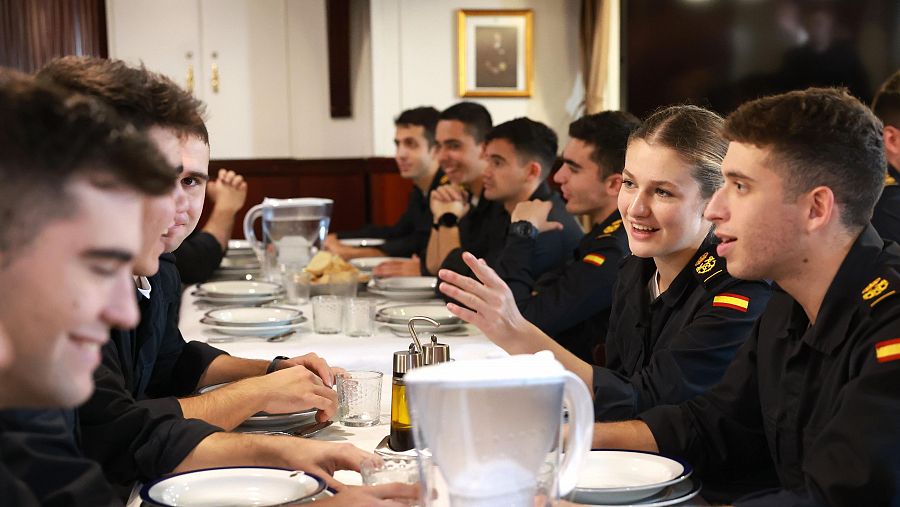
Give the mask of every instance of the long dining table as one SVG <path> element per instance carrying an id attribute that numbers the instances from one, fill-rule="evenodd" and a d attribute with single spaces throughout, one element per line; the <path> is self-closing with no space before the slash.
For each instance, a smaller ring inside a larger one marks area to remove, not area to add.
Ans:
<path id="1" fill-rule="evenodd" d="M 206 342 L 237 357 L 268 360 L 278 356 L 294 357 L 314 352 L 332 365 L 347 370 L 368 370 L 382 372 L 381 415 L 378 425 L 366 427 L 346 427 L 337 422 L 310 437 L 318 440 L 351 443 L 366 451 L 374 451 L 389 433 L 391 398 L 392 360 L 394 352 L 408 349 L 412 339 L 406 333 L 402 335 L 376 323 L 374 335 L 366 337 L 353 337 L 342 334 L 318 334 L 313 331 L 312 310 L 310 303 L 295 305 L 278 302 L 279 306 L 299 308 L 308 319 L 297 331 L 282 341 L 272 341 L 256 336 L 233 336 L 223 335 L 209 329 L 200 322 L 206 312 L 216 307 L 197 300 L 192 294 L 192 286 L 184 291 L 181 305 L 179 327 L 185 339 Z M 437 334 L 439 341 L 449 345 L 452 359 L 458 361 L 499 357 L 508 355 L 473 326 L 466 325 L 461 329 Z M 359 473 L 349 471 L 338 471 L 334 477 L 344 484 L 361 484 Z M 376 298 L 377 308 L 409 302 Z M 708 506 L 699 496 L 681 505 L 686 506 Z M 136 487 L 128 507 L 138 507 L 140 503 Z M 419 333 L 420 339 L 428 340 L 432 333 Z M 375 297 L 362 292 L 359 297 Z"/>

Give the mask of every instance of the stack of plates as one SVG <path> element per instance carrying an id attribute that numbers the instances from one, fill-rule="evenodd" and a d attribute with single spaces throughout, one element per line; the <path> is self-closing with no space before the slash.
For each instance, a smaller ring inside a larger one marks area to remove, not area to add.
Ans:
<path id="1" fill-rule="evenodd" d="M 416 276 L 418 277 L 398 277 L 375 279 L 371 280 L 367 286 L 368 292 L 392 299 L 431 299 L 436 297 L 435 292 L 435 288 L 438 280 L 434 277 Z"/>
<path id="2" fill-rule="evenodd" d="M 402 304 L 381 308 L 376 314 L 375 320 L 385 326 L 397 331 L 407 332 L 408 328 L 408 322 L 410 318 L 418 316 L 429 317 L 440 324 L 439 329 L 424 322 L 416 322 L 416 329 L 428 333 L 454 330 L 465 324 L 462 320 L 449 312 L 443 303 L 426 303 L 424 304 Z"/>
<path id="3" fill-rule="evenodd" d="M 345 239 L 340 239 L 339 242 L 343 245 L 351 247 L 376 247 L 384 244 L 386 240 L 379 238 L 347 238 Z"/>
<path id="4" fill-rule="evenodd" d="M 212 303 L 225 304 L 260 304 L 272 301 L 284 295 L 284 291 L 281 285 L 268 282 L 236 280 L 234 281 L 227 281 L 209 282 L 197 285 L 197 290 L 192 293 L 197 299 Z"/>
<path id="5" fill-rule="evenodd" d="M 691 479 L 692 468 L 686 463 L 672 458 L 649 452 L 617 450 L 592 450 L 581 469 L 576 487 L 569 496 L 569 500 L 582 504 L 600 506 L 613 506 L 630 505 L 659 507 L 681 503 L 697 495 L 701 487 L 699 480 Z"/>
<path id="6" fill-rule="evenodd" d="M 228 306 L 209 311 L 200 322 L 210 329 L 228 335 L 272 336 L 296 329 L 306 320 L 301 311 L 293 308 L 285 307 Z"/>
<path id="7" fill-rule="evenodd" d="M 186 506 L 199 507 L 230 505 L 228 506 L 259 506 L 292 505 L 330 496 L 323 480 L 315 475 L 293 470 L 267 467 L 225 467 L 199 470 L 166 476 L 146 484 L 141 490 L 140 495 L 145 504 L 164 507 Z"/>
<path id="8" fill-rule="evenodd" d="M 249 275 L 253 277 L 259 276 L 261 267 L 260 263 L 256 255 L 252 249 L 249 241 L 245 240 L 229 240 L 229 245 L 225 256 L 221 261 L 216 273 L 216 277 L 227 279 L 242 279 Z"/>

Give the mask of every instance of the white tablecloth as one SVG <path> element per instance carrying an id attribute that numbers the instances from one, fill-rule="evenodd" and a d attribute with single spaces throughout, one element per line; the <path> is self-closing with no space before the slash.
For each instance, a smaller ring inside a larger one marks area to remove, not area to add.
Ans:
<path id="1" fill-rule="evenodd" d="M 410 338 L 396 335 L 385 327 L 377 326 L 375 335 L 370 337 L 351 337 L 341 334 L 323 336 L 312 331 L 312 312 L 309 303 L 298 306 L 310 320 L 285 341 L 271 343 L 262 338 L 254 337 L 227 337 L 209 330 L 199 322 L 204 313 L 213 307 L 198 303 L 188 290 L 184 294 L 181 309 L 180 328 L 185 339 L 207 342 L 235 356 L 267 360 L 279 355 L 291 357 L 313 352 L 327 360 L 329 364 L 351 370 L 359 369 L 381 371 L 384 375 L 381 404 L 382 408 L 381 423 L 376 426 L 361 428 L 344 427 L 336 423 L 315 435 L 316 440 L 349 442 L 367 451 L 372 451 L 389 432 L 391 392 L 392 352 L 408 349 Z M 440 342 L 450 345 L 451 357 L 456 360 L 474 359 L 506 356 L 505 352 L 491 342 L 474 327 L 467 326 L 464 336 L 454 332 L 438 336 Z M 347 484 L 360 484 L 360 477 L 358 473 L 342 471 L 334 475 L 338 480 Z M 403 303 L 397 301 L 379 300 L 378 307 Z M 419 339 L 428 340 L 431 334 L 421 333 Z M 139 500 L 133 500 L 128 507 L 140 506 Z M 707 505 L 698 499 L 688 505 Z"/>

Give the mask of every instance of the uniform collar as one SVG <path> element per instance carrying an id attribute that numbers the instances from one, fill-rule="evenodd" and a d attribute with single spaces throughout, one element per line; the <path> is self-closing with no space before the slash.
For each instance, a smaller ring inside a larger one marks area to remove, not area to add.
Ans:
<path id="1" fill-rule="evenodd" d="M 550 199 L 552 195 L 552 192 L 546 182 L 542 182 L 535 190 L 528 200 L 534 200 L 536 199 L 546 201 Z"/>
<path id="2" fill-rule="evenodd" d="M 884 247 L 884 242 L 872 226 L 868 225 L 855 241 L 839 268 L 826 293 L 819 311 L 817 322 L 804 336 L 803 340 L 812 347 L 825 353 L 830 354 L 844 342 L 849 327 L 855 316 L 868 307 L 868 302 L 863 300 L 862 294 L 867 286 L 878 276 L 876 262 Z M 803 312 L 802 308 L 797 303 L 796 308 Z M 791 319 L 796 323 L 797 319 Z"/>
<path id="3" fill-rule="evenodd" d="M 893 185 L 897 185 L 900 181 L 900 171 L 896 168 L 889 164 L 888 163 L 887 170 L 886 185 L 890 186 Z"/>
<path id="4" fill-rule="evenodd" d="M 617 208 L 600 223 L 595 225 L 591 231 L 592 235 L 596 232 L 597 235 L 604 234 L 610 234 L 616 230 L 621 226 L 621 216 Z M 614 225 L 615 227 L 607 229 Z"/>
<path id="5" fill-rule="evenodd" d="M 717 278 L 725 272 L 724 259 L 715 256 L 715 250 L 717 242 L 713 237 L 707 237 L 687 264 L 671 283 L 668 289 L 659 295 L 659 300 L 669 306 L 673 306 L 685 296 L 689 290 L 702 282 L 706 277 Z M 655 266 L 652 261 L 654 274 Z"/>

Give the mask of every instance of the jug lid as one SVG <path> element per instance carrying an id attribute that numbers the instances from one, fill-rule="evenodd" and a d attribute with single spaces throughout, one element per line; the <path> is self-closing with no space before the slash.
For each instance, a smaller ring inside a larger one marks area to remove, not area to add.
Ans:
<path id="1" fill-rule="evenodd" d="M 265 197 L 263 203 L 265 205 L 271 207 L 279 207 L 284 206 L 286 207 L 302 205 L 322 205 L 333 204 L 333 200 L 326 198 L 307 197 L 299 198 L 285 198 L 287 199 Z"/>
<path id="2" fill-rule="evenodd" d="M 561 380 L 565 372 L 564 368 L 549 351 L 542 351 L 535 354 L 514 355 L 502 358 L 448 362 L 424 366 L 408 373 L 405 378 L 407 384 L 420 383 L 450 383 L 469 386 L 479 385 L 502 385 L 512 383 L 517 385 L 554 383 Z"/>
<path id="3" fill-rule="evenodd" d="M 425 364 L 423 354 L 414 351 L 414 346 L 410 345 L 410 351 L 398 351 L 393 353 L 393 375 L 404 375 L 410 370 L 423 366 Z"/>

